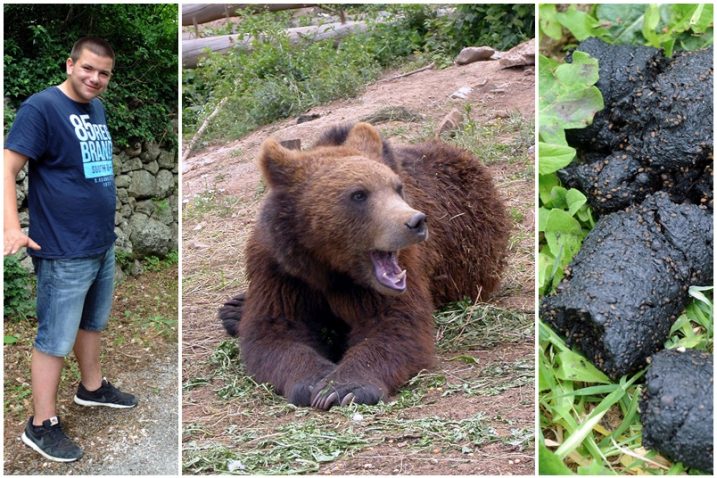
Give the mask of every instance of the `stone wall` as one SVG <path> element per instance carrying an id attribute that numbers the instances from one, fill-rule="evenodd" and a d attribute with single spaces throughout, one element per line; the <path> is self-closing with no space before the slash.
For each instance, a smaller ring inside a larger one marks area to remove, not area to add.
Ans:
<path id="1" fill-rule="evenodd" d="M 176 149 L 163 149 L 157 143 L 147 142 L 133 145 L 127 149 L 113 148 L 113 162 L 117 194 L 117 206 L 115 215 L 116 251 L 137 260 L 147 256 L 165 257 L 169 252 L 178 250 L 178 170 Z M 29 224 L 26 199 L 28 184 L 26 168 L 17 177 L 17 195 L 21 226 L 27 231 Z"/>

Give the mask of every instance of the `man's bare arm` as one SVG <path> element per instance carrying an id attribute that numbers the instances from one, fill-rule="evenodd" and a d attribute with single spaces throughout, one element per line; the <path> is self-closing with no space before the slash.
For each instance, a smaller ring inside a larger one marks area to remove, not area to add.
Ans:
<path id="1" fill-rule="evenodd" d="M 23 247 L 27 247 L 38 251 L 41 247 L 34 241 L 22 232 L 17 208 L 16 189 L 16 179 L 18 174 L 28 160 L 26 156 L 10 150 L 4 149 L 4 255 L 13 254 L 17 252 Z"/>

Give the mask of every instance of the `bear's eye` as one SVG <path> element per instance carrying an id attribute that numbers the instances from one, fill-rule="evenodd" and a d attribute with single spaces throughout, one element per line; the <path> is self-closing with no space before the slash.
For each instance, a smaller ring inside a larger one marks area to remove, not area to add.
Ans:
<path id="1" fill-rule="evenodd" d="M 368 196 L 367 192 L 363 190 L 359 190 L 354 192 L 351 194 L 351 200 L 357 202 L 362 202 L 366 200 Z"/>
<path id="2" fill-rule="evenodd" d="M 404 196 L 403 191 L 403 186 L 404 185 L 400 184 L 396 187 L 396 192 L 397 192 L 399 196 L 403 197 Z"/>

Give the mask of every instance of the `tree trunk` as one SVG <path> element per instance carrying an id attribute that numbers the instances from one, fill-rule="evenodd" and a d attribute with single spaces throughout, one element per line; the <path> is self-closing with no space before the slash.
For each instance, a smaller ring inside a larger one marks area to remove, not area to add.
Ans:
<path id="1" fill-rule="evenodd" d="M 276 11 L 291 9 L 297 9 L 312 6 L 312 4 L 184 4 L 182 7 L 182 26 L 187 26 L 196 25 L 224 18 L 237 16 L 237 10 L 248 8 L 257 10 Z"/>
<path id="2" fill-rule="evenodd" d="M 230 35 L 188 40 L 183 40 L 182 45 L 182 63 L 184 68 L 195 68 L 199 57 L 205 53 L 207 49 L 213 52 L 225 53 L 232 48 L 237 48 L 247 51 L 251 50 L 253 38 L 249 36 Z M 290 43 L 297 44 L 304 38 L 308 38 L 312 41 L 318 41 L 326 39 L 339 39 L 349 34 L 366 31 L 367 27 L 366 22 L 348 21 L 344 23 L 334 23 L 317 26 L 299 27 L 286 30 Z"/>

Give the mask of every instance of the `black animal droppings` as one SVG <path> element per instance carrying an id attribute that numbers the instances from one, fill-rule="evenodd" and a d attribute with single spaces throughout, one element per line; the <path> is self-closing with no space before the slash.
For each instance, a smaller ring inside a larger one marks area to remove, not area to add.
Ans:
<path id="1" fill-rule="evenodd" d="M 692 204 L 677 204 L 671 201 L 667 193 L 659 192 L 647 198 L 642 204 L 602 217 L 584 241 L 581 249 L 571 264 L 572 274 L 561 282 L 558 295 L 543 297 L 540 313 L 542 320 L 564 337 L 570 346 L 577 346 L 592 362 L 613 379 L 644 367 L 647 358 L 662 347 L 675 317 L 683 310 L 689 297 L 685 290 L 686 286 L 697 283 L 711 283 L 713 258 L 712 216 L 708 211 Z M 657 260 L 649 260 L 651 253 L 656 253 Z"/>
<path id="2" fill-rule="evenodd" d="M 671 59 L 665 58 L 660 50 L 649 47 L 613 45 L 592 38 L 583 42 L 577 49 L 588 53 L 599 61 L 599 80 L 596 85 L 603 95 L 605 109 L 595 115 L 592 125 L 583 129 L 567 131 L 568 143 L 578 149 L 578 161 L 557 173 L 564 185 L 579 189 L 587 195 L 589 204 L 599 215 L 623 209 L 631 204 L 641 202 L 647 195 L 659 190 L 668 191 L 675 202 L 688 201 L 712 207 L 712 133 L 713 117 L 712 48 L 691 52 L 679 52 Z"/>
<path id="3" fill-rule="evenodd" d="M 686 466 L 713 474 L 713 354 L 689 350 L 682 352 L 675 350 L 664 350 L 654 355 L 646 376 L 646 382 L 640 404 L 641 419 L 643 426 L 642 444 L 646 448 L 656 450 L 673 460 L 683 462 Z"/>

